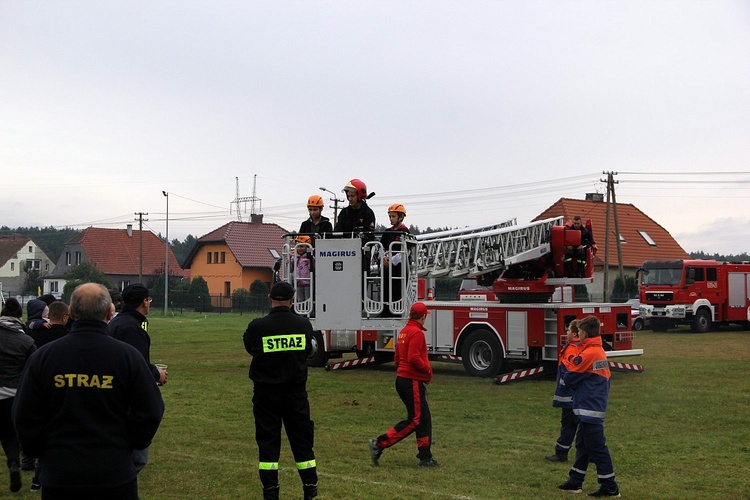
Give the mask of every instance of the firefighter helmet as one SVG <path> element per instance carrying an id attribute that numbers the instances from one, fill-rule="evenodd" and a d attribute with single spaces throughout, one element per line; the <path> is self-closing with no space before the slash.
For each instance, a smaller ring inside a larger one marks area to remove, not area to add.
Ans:
<path id="1" fill-rule="evenodd" d="M 321 196 L 317 195 L 312 195 L 308 198 L 307 205 L 309 207 L 321 207 L 321 209 L 324 205 L 324 202 Z"/>
<path id="2" fill-rule="evenodd" d="M 358 200 L 363 200 L 367 199 L 367 190 L 366 186 L 364 182 L 358 179 L 352 179 L 347 184 L 342 191 L 344 192 L 349 190 L 353 191 L 357 193 Z"/>
<path id="3" fill-rule="evenodd" d="M 401 204 L 397 203 L 393 203 L 388 209 L 388 213 L 393 212 L 401 213 L 404 216 L 406 216 L 406 211 L 405 207 Z"/>
<path id="4" fill-rule="evenodd" d="M 311 240 L 310 236 L 302 235 L 296 237 L 296 241 L 301 244 L 311 244 Z"/>

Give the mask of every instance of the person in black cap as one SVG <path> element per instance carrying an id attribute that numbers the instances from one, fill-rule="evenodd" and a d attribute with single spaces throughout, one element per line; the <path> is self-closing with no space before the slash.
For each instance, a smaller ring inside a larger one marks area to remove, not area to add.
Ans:
<path id="1" fill-rule="evenodd" d="M 269 295 L 271 310 L 267 316 L 253 320 L 248 326 L 243 336 L 245 348 L 252 357 L 248 376 L 254 383 L 253 409 L 259 457 L 259 474 L 263 489 L 263 500 L 277 500 L 279 496 L 278 474 L 281 442 L 281 430 L 283 422 L 303 485 L 304 499 L 309 500 L 317 496 L 318 480 L 314 451 L 314 424 L 311 419 L 306 383 L 308 374 L 306 361 L 313 336 L 312 325 L 307 318 L 294 314 L 291 309 L 295 291 L 291 284 L 282 281 L 274 284 Z"/>
<path id="2" fill-rule="evenodd" d="M 129 344 L 136 348 L 142 355 L 146 361 L 155 380 L 158 385 L 163 385 L 167 383 L 168 374 L 166 370 L 159 370 L 150 360 L 150 347 L 151 341 L 148 331 L 148 321 L 146 317 L 149 313 L 152 299 L 152 292 L 140 283 L 135 283 L 128 286 L 122 291 L 123 305 L 121 312 L 109 322 L 108 327 L 109 334 L 114 338 Z M 133 450 L 133 457 L 137 474 L 144 468 L 148 460 L 148 448 L 140 450 Z"/>

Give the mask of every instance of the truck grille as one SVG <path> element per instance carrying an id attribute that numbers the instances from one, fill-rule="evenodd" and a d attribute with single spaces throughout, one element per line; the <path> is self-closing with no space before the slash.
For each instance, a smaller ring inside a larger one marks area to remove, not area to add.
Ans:
<path id="1" fill-rule="evenodd" d="M 673 297 L 673 292 L 669 291 L 662 292 L 646 292 L 646 301 L 672 301 Z"/>

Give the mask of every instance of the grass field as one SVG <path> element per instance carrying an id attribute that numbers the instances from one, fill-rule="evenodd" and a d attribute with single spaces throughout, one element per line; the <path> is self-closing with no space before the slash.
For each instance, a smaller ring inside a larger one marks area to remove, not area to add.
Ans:
<path id="1" fill-rule="evenodd" d="M 415 438 L 411 436 L 384 453 L 379 467 L 371 466 L 366 440 L 381 433 L 406 415 L 394 388 L 395 371 L 392 364 L 331 372 L 311 368 L 308 387 L 316 430 L 316 447 L 321 499 L 466 499 L 565 498 L 555 487 L 566 479 L 569 465 L 547 463 L 542 456 L 551 453 L 559 428 L 559 410 L 551 407 L 554 379 L 536 379 L 503 386 L 492 385 L 491 381 L 467 376 L 460 365 L 434 363 L 435 377 L 428 390 L 433 417 L 433 453 L 442 466 L 430 470 L 417 467 Z M 610 405 L 605 428 L 623 498 L 750 498 L 750 332 L 727 330 L 707 334 L 638 332 L 634 347 L 646 350 L 643 356 L 630 360 L 644 365 L 645 373 L 613 373 Z M 246 374 L 250 358 L 242 346 L 242 334 L 250 317 L 234 315 L 186 315 L 166 318 L 153 314 L 151 318 L 152 362 L 169 364 L 170 382 L 162 389 L 167 413 L 151 448 L 150 462 L 139 478 L 141 499 L 260 498 L 251 407 L 252 386 Z M 301 485 L 285 438 L 281 461 L 281 498 L 301 498 Z M 15 498 L 39 498 L 28 489 L 32 473 L 24 473 L 24 488 Z M 593 464 L 583 491 L 597 489 Z M 7 495 L 7 474 L 0 488 Z"/>

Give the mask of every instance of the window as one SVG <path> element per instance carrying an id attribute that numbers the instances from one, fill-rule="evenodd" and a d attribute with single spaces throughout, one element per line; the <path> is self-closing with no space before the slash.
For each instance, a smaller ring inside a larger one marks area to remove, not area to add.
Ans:
<path id="1" fill-rule="evenodd" d="M 66 265 L 70 266 L 71 264 L 71 256 L 70 252 L 66 252 Z"/>
<path id="2" fill-rule="evenodd" d="M 81 263 L 81 252 L 76 251 L 76 265 L 80 265 Z"/>
<path id="3" fill-rule="evenodd" d="M 226 296 L 230 296 L 231 294 L 231 282 L 228 281 L 224 283 L 224 293 Z"/>
<path id="4" fill-rule="evenodd" d="M 697 281 L 705 281 L 705 277 L 704 268 L 694 268 L 694 280 Z"/>
<path id="5" fill-rule="evenodd" d="M 214 253 L 214 263 L 219 263 L 219 252 L 217 251 L 215 252 Z"/>
<path id="6" fill-rule="evenodd" d="M 222 264 L 225 263 L 226 253 L 227 252 L 222 251 L 220 255 L 220 261 Z"/>
<path id="7" fill-rule="evenodd" d="M 131 284 L 130 280 L 122 280 L 121 282 L 120 280 L 119 287 L 120 291 L 125 290 L 123 289 Z"/>
<path id="8" fill-rule="evenodd" d="M 211 264 L 212 262 L 212 254 L 211 252 L 207 252 L 207 261 L 206 259 L 207 264 Z"/>
<path id="9" fill-rule="evenodd" d="M 651 237 L 646 232 L 642 230 L 638 230 L 638 232 L 650 246 L 657 246 L 657 245 Z"/>
<path id="10" fill-rule="evenodd" d="M 47 262 L 45 262 L 45 272 L 48 272 L 49 270 L 49 263 Z"/>
<path id="11" fill-rule="evenodd" d="M 627 243 L 627 242 L 624 236 L 620 233 L 619 235 L 619 239 L 620 243 Z"/>
<path id="12" fill-rule="evenodd" d="M 29 246 L 28 249 L 29 253 L 33 253 L 33 246 Z"/>
<path id="13" fill-rule="evenodd" d="M 707 281 L 716 281 L 717 279 L 717 269 L 715 268 L 707 268 L 706 271 L 707 277 Z"/>
<path id="14" fill-rule="evenodd" d="M 50 293 L 57 293 L 58 291 L 58 282 L 56 281 L 50 281 Z"/>
<path id="15" fill-rule="evenodd" d="M 41 260 L 27 260 L 27 271 L 39 271 L 41 268 Z"/>
<path id="16" fill-rule="evenodd" d="M 14 271 L 15 267 L 15 263 L 13 262 L 11 262 L 10 266 L 10 270 L 13 271 Z"/>

